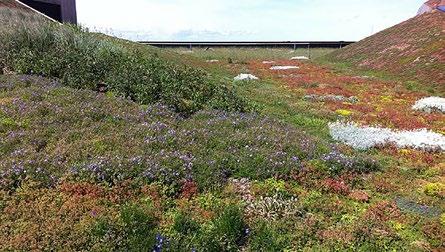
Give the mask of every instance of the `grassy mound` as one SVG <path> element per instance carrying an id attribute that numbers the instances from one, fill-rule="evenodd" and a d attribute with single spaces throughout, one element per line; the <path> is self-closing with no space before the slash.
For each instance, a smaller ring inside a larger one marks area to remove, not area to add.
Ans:
<path id="1" fill-rule="evenodd" d="M 348 157 L 292 127 L 274 120 L 253 114 L 231 113 L 213 110 L 205 110 L 185 118 L 161 105 L 142 106 L 128 100 L 86 90 L 75 90 L 41 77 L 2 75 L 0 80 L 0 209 L 2 213 L 0 239 L 1 249 L 19 249 L 54 248 L 68 243 L 73 250 L 96 246 L 105 250 L 151 248 L 158 242 L 155 234 L 168 232 L 163 225 L 172 217 L 170 211 L 178 211 L 178 203 L 202 192 L 201 204 L 213 206 L 207 225 L 178 215 L 174 221 L 171 247 L 188 244 L 213 251 L 237 248 L 243 244 L 246 238 L 244 218 L 235 199 L 224 194 L 207 200 L 208 194 L 220 194 L 230 180 L 237 177 L 274 183 L 274 179 L 290 180 L 296 176 L 306 176 L 304 183 L 315 184 L 305 175 L 309 169 L 315 169 L 313 175 L 317 180 L 345 173 L 358 173 L 374 171 L 378 166 L 367 159 Z M 38 240 L 43 234 L 47 238 Z"/>
<path id="2" fill-rule="evenodd" d="M 139 103 L 150 104 L 160 102 L 174 108 L 177 112 L 192 113 L 206 107 L 237 111 L 244 111 L 247 106 L 245 101 L 239 97 L 230 89 L 230 85 L 225 85 L 215 80 L 206 72 L 197 68 L 188 66 L 182 62 L 176 62 L 174 57 L 157 49 L 96 34 L 92 34 L 77 27 L 42 21 L 29 22 L 33 15 L 24 21 L 19 18 L 9 19 L 12 11 L 1 8 L 0 13 L 7 21 L 2 23 L 0 41 L 0 67 L 3 71 L 39 75 L 59 79 L 61 83 L 72 88 L 89 89 L 106 92 L 111 92 L 117 96 L 128 97 Z"/>
<path id="3" fill-rule="evenodd" d="M 407 80 L 415 81 L 432 86 L 435 86 L 444 91 L 443 87 L 445 83 L 445 32 L 443 25 L 445 22 L 445 13 L 441 12 L 436 12 L 415 17 L 395 26 L 378 33 L 357 43 L 336 51 L 328 55 L 327 59 L 336 62 L 343 61 L 352 66 L 357 66 L 361 69 L 383 71 L 398 76 L 402 77 Z"/>
<path id="4" fill-rule="evenodd" d="M 175 189 L 183 181 L 190 179 L 196 180 L 201 188 L 212 188 L 224 184 L 227 179 L 232 176 L 262 179 L 277 176 L 288 176 L 292 170 L 296 169 L 296 161 L 310 160 L 318 156 L 327 149 L 309 137 L 295 129 L 275 121 L 252 114 L 229 113 L 215 110 L 201 111 L 186 119 L 165 107 L 160 105 L 140 106 L 130 101 L 88 91 L 78 91 L 61 87 L 59 83 L 42 78 L 26 76 L 18 77 L 4 77 L 0 78 L 0 131 L 2 142 L 0 152 L 3 158 L 0 165 L 2 172 L 2 188 L 16 189 L 24 179 L 31 178 L 36 179 L 49 186 L 64 178 L 113 185 L 128 179 L 136 179 L 143 183 L 160 182 Z"/>

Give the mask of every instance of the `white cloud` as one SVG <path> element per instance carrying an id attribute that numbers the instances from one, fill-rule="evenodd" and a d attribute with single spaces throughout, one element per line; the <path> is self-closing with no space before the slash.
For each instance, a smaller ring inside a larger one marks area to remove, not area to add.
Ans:
<path id="1" fill-rule="evenodd" d="M 396 1 L 378 0 L 342 0 L 338 1 L 326 0 L 157 0 L 77 0 L 79 21 L 89 27 L 101 30 L 107 30 L 111 29 L 117 34 L 135 39 L 160 40 L 184 40 L 188 39 L 211 40 L 357 40 L 383 29 L 396 24 L 414 15 L 424 0 L 400 0 Z"/>

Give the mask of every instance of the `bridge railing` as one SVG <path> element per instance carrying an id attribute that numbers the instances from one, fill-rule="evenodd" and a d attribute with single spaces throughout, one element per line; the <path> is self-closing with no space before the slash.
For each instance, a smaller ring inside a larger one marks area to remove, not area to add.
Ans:
<path id="1" fill-rule="evenodd" d="M 351 41 L 293 41 L 275 42 L 271 41 L 249 42 L 240 42 L 236 41 L 232 42 L 206 42 L 190 41 L 186 42 L 164 41 L 140 41 L 140 43 L 153 46 L 164 48 L 171 48 L 186 47 L 191 50 L 195 47 L 201 48 L 224 47 L 242 47 L 261 48 L 293 48 L 294 50 L 298 48 L 341 48 L 348 45 L 355 43 Z"/>

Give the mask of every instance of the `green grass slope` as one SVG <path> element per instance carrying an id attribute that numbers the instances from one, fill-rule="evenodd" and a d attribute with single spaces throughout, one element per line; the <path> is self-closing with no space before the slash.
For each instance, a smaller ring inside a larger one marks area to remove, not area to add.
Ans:
<path id="1" fill-rule="evenodd" d="M 381 71 L 400 77 L 406 80 L 416 81 L 421 83 L 444 88 L 445 84 L 445 13 L 441 12 L 436 12 L 415 17 L 395 26 L 378 33 L 359 42 L 329 54 L 326 58 L 334 62 L 345 62 L 351 66 L 358 67 L 359 69 Z"/>

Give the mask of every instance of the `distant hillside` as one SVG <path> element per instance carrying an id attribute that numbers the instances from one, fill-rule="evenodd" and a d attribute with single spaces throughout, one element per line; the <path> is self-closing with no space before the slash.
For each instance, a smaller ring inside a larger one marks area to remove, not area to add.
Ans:
<path id="1" fill-rule="evenodd" d="M 362 69 L 376 70 L 380 71 L 382 70 L 401 77 L 407 80 L 416 80 L 422 83 L 438 86 L 443 86 L 445 83 L 445 13 L 439 12 L 435 12 L 415 17 L 395 26 L 378 33 L 359 42 L 334 52 L 326 57 L 332 61 L 344 61 L 352 65 L 356 65 Z"/>

